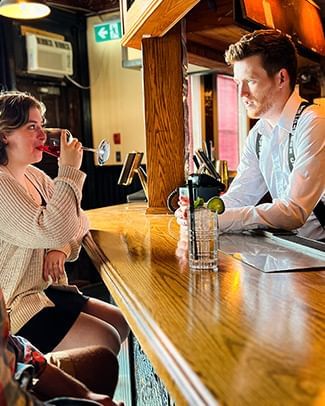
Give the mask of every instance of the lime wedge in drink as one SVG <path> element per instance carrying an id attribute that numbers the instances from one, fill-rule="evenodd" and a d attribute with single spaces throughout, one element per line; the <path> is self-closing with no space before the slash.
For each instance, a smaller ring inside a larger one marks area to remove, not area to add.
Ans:
<path id="1" fill-rule="evenodd" d="M 204 205 L 204 199 L 201 197 L 197 197 L 194 202 L 194 207 L 195 209 Z"/>
<path id="2" fill-rule="evenodd" d="M 206 205 L 206 207 L 212 211 L 217 212 L 217 214 L 221 214 L 224 212 L 225 208 L 225 206 L 223 200 L 219 197 L 216 196 L 209 199 Z"/>

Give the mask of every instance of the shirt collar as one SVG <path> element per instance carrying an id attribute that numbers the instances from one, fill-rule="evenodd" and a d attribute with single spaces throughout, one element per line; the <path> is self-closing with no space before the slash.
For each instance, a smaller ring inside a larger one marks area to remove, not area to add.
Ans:
<path id="1" fill-rule="evenodd" d="M 279 119 L 277 126 L 285 130 L 289 133 L 291 132 L 293 122 L 297 111 L 300 104 L 303 100 L 296 91 L 294 91 L 289 98 L 286 103 Z"/>
<path id="2" fill-rule="evenodd" d="M 288 133 L 290 133 L 292 128 L 293 121 L 297 111 L 300 104 L 303 100 L 295 90 L 289 98 L 286 103 L 278 121 L 274 128 L 270 125 L 268 121 L 264 119 L 260 119 L 258 125 L 258 129 L 261 133 L 266 134 L 272 134 L 273 130 L 277 127 L 284 130 Z"/>

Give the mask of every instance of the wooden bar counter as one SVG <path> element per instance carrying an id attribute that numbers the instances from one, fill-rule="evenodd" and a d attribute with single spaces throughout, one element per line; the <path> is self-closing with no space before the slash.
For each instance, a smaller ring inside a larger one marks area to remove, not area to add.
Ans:
<path id="1" fill-rule="evenodd" d="M 145 215 L 145 205 L 131 204 L 91 210 L 87 212 L 91 224 L 92 236 L 85 237 L 85 247 L 116 302 L 123 312 L 134 334 L 177 405 L 296 405 L 311 405 L 320 406 L 325 404 L 325 271 L 264 273 L 220 252 L 218 272 L 190 273 L 186 264 L 182 264 L 176 255 L 179 228 L 173 215 Z"/>

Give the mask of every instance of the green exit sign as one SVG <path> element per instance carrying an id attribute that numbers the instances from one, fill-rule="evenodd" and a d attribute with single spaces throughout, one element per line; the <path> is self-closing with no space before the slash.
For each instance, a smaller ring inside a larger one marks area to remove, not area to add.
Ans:
<path id="1" fill-rule="evenodd" d="M 119 39 L 120 38 L 122 37 L 121 22 L 120 20 L 114 20 L 116 21 L 111 21 L 106 23 L 100 24 L 94 26 L 95 40 L 97 42 L 101 42 Z"/>

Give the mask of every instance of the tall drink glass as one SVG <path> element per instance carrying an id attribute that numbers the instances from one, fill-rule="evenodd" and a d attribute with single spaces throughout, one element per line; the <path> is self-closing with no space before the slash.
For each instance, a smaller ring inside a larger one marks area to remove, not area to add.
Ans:
<path id="1" fill-rule="evenodd" d="M 189 269 L 195 271 L 205 270 L 218 271 L 218 259 L 217 255 L 218 243 L 218 222 L 217 213 L 205 207 L 200 207 L 195 209 L 188 219 L 189 255 Z"/>

